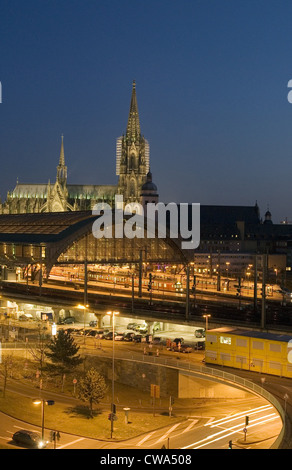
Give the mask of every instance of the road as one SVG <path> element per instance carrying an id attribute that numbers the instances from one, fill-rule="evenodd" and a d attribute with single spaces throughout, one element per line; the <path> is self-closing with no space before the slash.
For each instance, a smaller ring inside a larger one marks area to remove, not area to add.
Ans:
<path id="1" fill-rule="evenodd" d="M 61 432 L 61 440 L 55 444 L 57 449 L 159 449 L 163 447 L 173 449 L 223 449 L 228 448 L 228 442 L 232 439 L 235 448 L 253 448 L 268 449 L 276 439 L 281 430 L 281 421 L 275 410 L 267 401 L 257 396 L 252 396 L 248 398 L 215 402 L 211 400 L 204 400 L 200 406 L 193 409 L 179 409 L 175 411 L 176 415 L 182 418 L 179 422 L 171 423 L 163 429 L 157 429 L 128 440 L 120 442 L 90 439 L 77 434 L 73 435 Z M 21 428 L 41 431 L 38 428 L 2 414 L 0 421 L 0 442 L 7 444 L 12 447 L 16 448 L 11 439 L 14 432 Z M 20 395 L 32 397 L 36 394 L 35 388 L 29 385 L 10 380 L 8 389 Z M 68 405 L 78 401 L 74 398 L 62 394 L 43 391 L 43 396 Z M 130 346 L 122 343 L 116 345 L 118 357 L 129 353 Z M 131 353 L 133 358 L 141 360 L 142 351 L 133 347 Z M 103 354 L 111 355 L 111 348 L 104 339 Z M 246 440 L 243 430 L 245 426 L 245 416 L 249 416 L 248 430 Z M 201 354 L 193 354 L 192 361 L 201 361 Z M 86 351 L 91 354 L 100 354 L 99 351 L 90 348 Z M 49 439 L 50 430 L 46 429 L 44 438 Z M 254 377 L 259 380 L 258 374 L 249 374 L 248 378 Z M 181 361 L 186 362 L 190 358 L 183 355 Z M 289 387 L 289 381 L 284 381 L 283 386 Z M 100 404 L 107 409 L 109 404 Z M 53 448 L 53 444 L 49 443 L 48 448 Z M 273 383 L 276 388 L 276 377 Z"/>
<path id="2" fill-rule="evenodd" d="M 122 442 L 116 442 L 93 439 L 61 432 L 61 438 L 56 443 L 56 449 L 161 449 L 163 446 L 168 449 L 195 449 L 199 448 L 212 449 L 226 449 L 231 438 L 234 443 L 234 448 L 253 448 L 268 449 L 276 438 L 280 430 L 280 419 L 272 406 L 256 397 L 249 399 L 241 400 L 237 403 L 209 404 L 196 416 L 196 409 L 188 416 L 183 416 L 180 422 L 168 426 L 162 429 L 155 430 Z M 0 441 L 12 448 L 20 448 L 12 440 L 13 434 L 20 429 L 25 429 L 40 432 L 40 428 L 0 413 Z M 246 414 L 250 417 L 248 429 L 248 438 L 245 443 L 243 430 Z M 45 428 L 45 439 L 50 441 L 50 430 Z M 47 449 L 54 449 L 54 444 L 49 442 Z"/>

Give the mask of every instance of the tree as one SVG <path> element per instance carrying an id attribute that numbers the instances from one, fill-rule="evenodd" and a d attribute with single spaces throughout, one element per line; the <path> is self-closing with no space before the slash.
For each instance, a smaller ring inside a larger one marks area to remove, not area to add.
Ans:
<path id="1" fill-rule="evenodd" d="M 45 358 L 45 354 L 48 347 L 48 335 L 46 332 L 46 328 L 42 328 L 40 324 L 38 330 L 38 342 L 36 346 L 34 347 L 29 347 L 29 352 L 37 363 L 40 371 L 42 373 L 44 366 Z"/>
<path id="2" fill-rule="evenodd" d="M 61 329 L 56 336 L 53 337 L 48 345 L 48 351 L 45 352 L 45 354 L 51 361 L 51 365 L 47 364 L 47 367 L 52 370 L 58 370 L 62 376 L 65 372 L 70 371 L 76 367 L 83 362 L 83 360 L 78 353 L 79 349 L 79 346 L 77 346 L 71 334 L 62 329 Z"/>
<path id="3" fill-rule="evenodd" d="M 86 373 L 85 377 L 80 379 L 78 387 L 78 398 L 83 401 L 89 403 L 90 413 L 91 419 L 93 416 L 93 403 L 99 403 L 100 401 L 105 395 L 107 388 L 104 377 L 97 372 L 93 367 Z"/>
<path id="4" fill-rule="evenodd" d="M 15 366 L 15 363 L 13 359 L 13 355 L 11 354 L 4 354 L 2 358 L 2 362 L 0 365 L 0 370 L 1 374 L 3 377 L 3 397 L 5 397 L 6 388 L 7 384 L 8 376 L 11 375 L 12 371 Z"/>

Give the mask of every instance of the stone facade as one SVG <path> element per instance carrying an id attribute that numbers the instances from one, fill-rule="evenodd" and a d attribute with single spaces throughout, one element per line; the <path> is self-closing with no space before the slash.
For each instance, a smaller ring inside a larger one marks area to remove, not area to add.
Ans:
<path id="1" fill-rule="evenodd" d="M 62 135 L 61 147 L 55 182 L 26 184 L 17 182 L 16 187 L 7 193 L 6 201 L 0 205 L 0 214 L 10 214 L 71 211 L 92 210 L 96 203 L 106 203 L 114 207 L 115 194 L 123 195 L 124 203 L 140 203 L 142 187 L 145 182 L 149 168 L 149 145 L 145 138 L 141 135 L 137 102 L 135 81 L 133 83 L 131 101 L 126 134 L 117 139 L 117 167 L 118 183 L 113 185 L 98 185 L 68 184 L 67 177 L 67 167 L 65 163 L 64 143 Z"/>

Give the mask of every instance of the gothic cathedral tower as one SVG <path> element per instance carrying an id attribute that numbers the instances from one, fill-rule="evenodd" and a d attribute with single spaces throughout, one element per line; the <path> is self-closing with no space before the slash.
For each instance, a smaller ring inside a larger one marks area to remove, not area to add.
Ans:
<path id="1" fill-rule="evenodd" d="M 141 188 L 146 181 L 146 177 L 149 170 L 149 143 L 141 134 L 137 102 L 135 81 L 133 81 L 133 86 L 126 134 L 117 139 L 116 158 L 116 173 L 119 177 L 118 186 L 118 194 L 123 194 L 124 204 L 130 204 L 135 208 L 135 203 L 141 203 Z"/>

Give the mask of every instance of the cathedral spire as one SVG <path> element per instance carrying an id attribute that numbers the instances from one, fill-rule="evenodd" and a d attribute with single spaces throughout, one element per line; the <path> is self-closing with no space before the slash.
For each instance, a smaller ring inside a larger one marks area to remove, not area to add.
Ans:
<path id="1" fill-rule="evenodd" d="M 64 149 L 63 134 L 62 133 L 61 140 L 62 138 L 61 143 L 61 148 L 60 153 L 59 166 L 65 166 L 65 162 Z"/>
<path id="2" fill-rule="evenodd" d="M 59 164 L 57 167 L 57 181 L 63 185 L 65 185 L 67 180 L 67 167 L 65 166 L 65 162 L 64 149 L 63 134 L 61 137 L 61 148 L 60 153 Z"/>
<path id="3" fill-rule="evenodd" d="M 135 79 L 133 82 L 130 108 L 128 120 L 127 131 L 126 136 L 128 141 L 134 142 L 139 138 L 141 134 L 140 129 L 140 125 L 139 118 L 137 101 L 136 92 L 136 86 Z"/>

